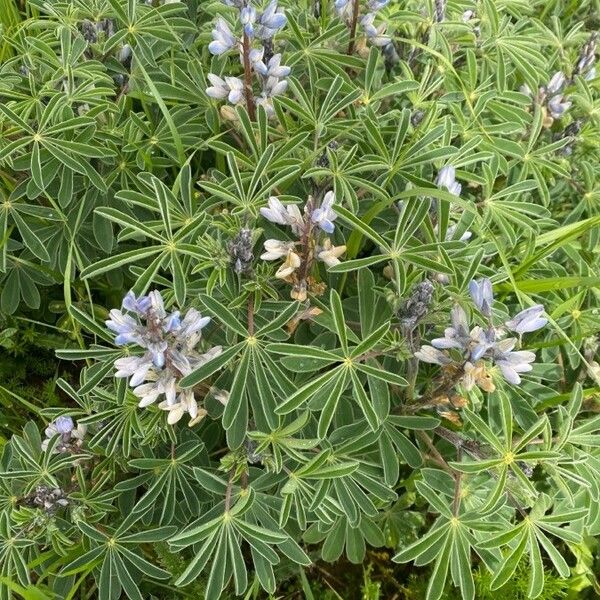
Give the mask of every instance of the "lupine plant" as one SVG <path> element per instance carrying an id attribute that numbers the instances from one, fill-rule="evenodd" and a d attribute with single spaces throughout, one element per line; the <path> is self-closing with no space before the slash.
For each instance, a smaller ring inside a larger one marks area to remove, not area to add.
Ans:
<path id="1" fill-rule="evenodd" d="M 359 590 L 341 587 L 352 563 L 377 579 L 382 599 L 395 597 L 410 571 L 426 582 L 419 597 L 475 599 L 480 593 L 501 594 L 515 577 L 526 577 L 527 598 L 551 598 L 559 577 L 578 599 L 599 590 L 597 537 L 600 533 L 600 335 L 599 86 L 595 68 L 600 10 L 596 0 L 462 0 L 186 0 L 0 0 L 0 346 L 8 357 L 25 325 L 32 345 L 51 338 L 57 359 L 50 382 L 59 401 L 47 404 L 1 382 L 2 424 L 0 471 L 0 599 L 243 598 L 318 597 L 311 589 L 320 572 L 341 598 L 356 598 Z"/>

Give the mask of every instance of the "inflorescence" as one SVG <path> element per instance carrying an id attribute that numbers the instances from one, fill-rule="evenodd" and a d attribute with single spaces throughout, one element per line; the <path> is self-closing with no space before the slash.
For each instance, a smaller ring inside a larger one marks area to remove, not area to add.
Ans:
<path id="1" fill-rule="evenodd" d="M 225 4 L 238 9 L 238 22 L 241 30 L 239 34 L 234 32 L 228 22 L 222 17 L 218 17 L 212 32 L 212 40 L 208 47 L 211 54 L 218 56 L 224 55 L 233 50 L 237 50 L 244 73 L 243 77 L 228 75 L 221 77 L 210 72 L 207 76 L 211 85 L 206 90 L 207 95 L 212 98 L 222 100 L 227 99 L 232 105 L 244 104 L 250 112 L 256 104 L 262 106 L 270 117 L 274 115 L 273 98 L 284 93 L 288 87 L 287 77 L 292 69 L 281 64 L 282 57 L 280 53 L 273 54 L 274 36 L 287 24 L 287 18 L 278 8 L 277 0 L 273 0 L 261 14 L 256 9 L 249 0 L 224 0 Z M 252 83 L 254 79 L 258 79 L 261 90 L 259 95 L 255 95 Z"/>
<path id="2" fill-rule="evenodd" d="M 168 411 L 168 423 L 173 424 L 179 421 L 186 412 L 191 416 L 190 426 L 196 424 L 207 414 L 205 409 L 198 406 L 193 389 L 179 387 L 179 380 L 221 353 L 221 346 L 216 346 L 201 354 L 196 349 L 201 339 L 201 331 L 210 321 L 210 317 L 204 317 L 194 308 L 189 309 L 182 319 L 178 311 L 166 312 L 160 291 L 152 291 L 146 296 L 137 297 L 130 291 L 124 298 L 121 310 L 114 309 L 110 311 L 110 319 L 106 321 L 107 327 L 116 334 L 115 343 L 119 345 L 134 344 L 146 350 L 142 356 L 126 356 L 115 361 L 116 377 L 129 377 L 134 395 L 140 398 L 139 407 L 145 407 L 154 403 L 158 398 L 164 396 L 164 400 L 158 404 L 159 408 Z"/>
<path id="3" fill-rule="evenodd" d="M 284 259 L 283 263 L 276 272 L 276 277 L 293 284 L 292 298 L 302 301 L 306 299 L 308 288 L 312 282 L 310 271 L 315 259 L 324 263 L 329 267 L 339 264 L 339 257 L 347 250 L 344 245 L 334 246 L 330 238 L 318 233 L 333 234 L 335 227 L 334 222 L 337 216 L 333 208 L 335 197 L 332 190 L 325 194 L 320 206 L 316 206 L 313 198 L 309 197 L 302 214 L 297 204 L 283 205 L 276 196 L 269 199 L 268 206 L 260 209 L 261 215 L 271 222 L 281 225 L 289 226 L 297 239 L 290 241 L 267 239 L 264 243 L 265 252 L 260 257 L 268 261 Z"/>
<path id="4" fill-rule="evenodd" d="M 546 325 L 548 321 L 543 315 L 544 311 L 543 305 L 535 305 L 520 312 L 511 319 L 505 322 L 503 327 L 496 327 L 493 323 L 494 318 L 493 309 L 494 300 L 491 281 L 487 278 L 479 281 L 471 281 L 469 289 L 474 305 L 487 322 L 486 327 L 476 326 L 470 330 L 466 311 L 456 303 L 451 312 L 451 326 L 445 329 L 444 337 L 433 339 L 430 345 L 424 345 L 414 355 L 422 361 L 439 365 L 459 373 L 461 382 L 467 391 L 475 385 L 486 391 L 493 391 L 495 387 L 489 371 L 489 361 L 498 367 L 503 378 L 510 384 L 517 385 L 521 383 L 520 373 L 531 371 L 535 356 L 534 352 L 523 350 L 514 350 L 522 334 L 538 330 Z M 519 338 L 503 336 L 508 331 L 518 334 Z"/>

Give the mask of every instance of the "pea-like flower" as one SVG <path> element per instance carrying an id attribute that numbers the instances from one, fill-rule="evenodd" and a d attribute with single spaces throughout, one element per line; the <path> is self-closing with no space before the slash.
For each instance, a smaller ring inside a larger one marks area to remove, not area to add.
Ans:
<path id="1" fill-rule="evenodd" d="M 520 373 L 529 372 L 533 369 L 532 364 L 536 357 L 534 353 L 530 351 L 512 351 L 517 341 L 513 338 L 508 338 L 497 343 L 494 349 L 494 362 L 499 367 L 504 378 L 507 382 L 516 385 L 521 383 Z"/>
<path id="2" fill-rule="evenodd" d="M 467 316 L 464 310 L 460 305 L 456 304 L 451 311 L 451 327 L 446 328 L 444 332 L 445 334 L 443 338 L 437 338 L 432 340 L 431 345 L 438 349 L 451 349 L 449 348 L 463 349 L 469 344 L 471 337 L 469 332 Z"/>
<path id="3" fill-rule="evenodd" d="M 266 65 L 261 59 L 256 61 L 254 65 L 254 68 L 256 72 L 266 77 L 282 78 L 287 76 L 291 73 L 291 68 L 286 66 L 281 65 L 282 54 L 277 54 L 273 55 Z"/>
<path id="4" fill-rule="evenodd" d="M 455 167 L 451 165 L 448 165 L 441 168 L 436 179 L 436 185 L 440 188 L 446 188 L 449 193 L 456 196 L 460 196 L 462 188 L 461 184 L 456 181 L 456 171 Z"/>
<path id="5" fill-rule="evenodd" d="M 547 93 L 551 95 L 555 95 L 562 89 L 566 82 L 565 74 L 561 71 L 557 71 L 552 77 L 549 82 L 547 86 Z"/>
<path id="6" fill-rule="evenodd" d="M 290 226 L 296 235 L 300 235 L 304 224 L 301 213 L 297 205 L 293 204 L 283 205 L 278 198 L 271 196 L 268 201 L 268 208 L 263 206 L 260 210 L 261 215 L 269 221 L 277 224 Z"/>
<path id="7" fill-rule="evenodd" d="M 391 43 L 391 37 L 385 34 L 387 27 L 385 23 L 381 24 L 377 27 L 374 25 L 375 13 L 371 12 L 364 15 L 361 19 L 361 24 L 370 43 L 378 47 L 384 47 Z"/>
<path id="8" fill-rule="evenodd" d="M 54 436 L 59 435 L 60 437 L 58 442 L 53 451 L 57 453 L 77 452 L 82 445 L 85 434 L 87 430 L 87 426 L 82 424 L 75 425 L 73 418 L 67 414 L 56 418 L 45 430 L 45 438 L 42 442 L 41 447 L 43 451 L 47 450 L 50 441 Z"/>
<path id="9" fill-rule="evenodd" d="M 472 280 L 469 284 L 469 290 L 473 301 L 475 305 L 482 314 L 487 317 L 491 317 L 493 304 L 494 300 L 491 281 L 487 278 L 485 278 L 478 281 Z"/>
<path id="10" fill-rule="evenodd" d="M 214 74 L 210 73 L 206 76 L 212 85 L 206 89 L 206 94 L 210 97 L 216 99 L 227 99 L 233 104 L 237 104 L 241 102 L 243 98 L 244 83 L 239 78 L 226 76 L 224 79 Z"/>
<path id="11" fill-rule="evenodd" d="M 329 234 L 333 233 L 335 226 L 333 222 L 337 217 L 337 214 L 333 211 L 332 207 L 335 201 L 335 196 L 333 191 L 329 191 L 325 195 L 320 207 L 313 210 L 311 217 L 312 222 L 314 223 L 324 231 Z"/>
<path id="12" fill-rule="evenodd" d="M 389 0 L 368 0 L 367 3 L 367 9 L 370 11 L 378 11 L 382 9 L 389 4 Z"/>
<path id="13" fill-rule="evenodd" d="M 429 345 L 422 345 L 419 351 L 415 352 L 415 357 L 424 362 L 444 366 L 454 363 L 450 356 L 438 349 Z"/>
<path id="14" fill-rule="evenodd" d="M 551 116 L 555 119 L 559 118 L 566 112 L 567 112 L 572 105 L 572 102 L 565 99 L 561 94 L 557 94 L 548 101 L 547 106 Z"/>
<path id="15" fill-rule="evenodd" d="M 237 39 L 232 32 L 228 24 L 223 18 L 219 17 L 216 21 L 215 26 L 211 33 L 214 40 L 208 45 L 209 52 L 214 55 L 220 55 L 235 47 L 237 43 Z"/>
<path id="16" fill-rule="evenodd" d="M 548 319 L 543 317 L 544 311 L 544 307 L 538 304 L 520 312 L 511 319 L 505 323 L 506 327 L 510 330 L 520 334 L 531 332 L 533 332 L 543 327 L 548 323 Z"/>
<path id="17" fill-rule="evenodd" d="M 469 331 L 466 312 L 456 304 L 451 311 L 451 327 L 446 328 L 444 337 L 432 339 L 431 345 L 423 345 L 415 355 L 421 361 L 451 368 L 455 371 L 462 372 L 460 380 L 467 391 L 476 385 L 485 391 L 493 391 L 495 387 L 485 359 L 497 367 L 505 381 L 513 385 L 521 384 L 520 373 L 530 372 L 536 355 L 528 350 L 514 350 L 518 340 L 514 338 L 501 339 L 506 332 L 504 328 L 496 328 L 492 322 L 493 289 L 489 279 L 485 278 L 478 281 L 471 281 L 469 287 L 474 304 L 489 320 L 486 328 L 477 325 Z M 546 325 L 548 320 L 543 317 L 544 309 L 542 305 L 536 305 L 518 313 L 515 317 L 505 323 L 506 328 L 519 334 L 535 331 Z"/>
<path id="18" fill-rule="evenodd" d="M 346 245 L 334 246 L 329 238 L 327 238 L 320 247 L 317 248 L 317 258 L 324 263 L 328 267 L 332 267 L 340 263 L 339 257 L 345 253 L 346 249 Z"/>
<path id="19" fill-rule="evenodd" d="M 264 11 L 260 16 L 258 20 L 257 37 L 263 40 L 270 40 L 277 32 L 279 30 L 285 26 L 287 22 L 287 18 L 283 12 L 278 11 L 278 4 L 277 0 L 272 0 Z"/>
<path id="20" fill-rule="evenodd" d="M 240 12 L 240 21 L 243 27 L 245 33 L 248 37 L 252 37 L 254 33 L 254 25 L 256 21 L 257 14 L 255 8 L 251 6 L 244 6 Z"/>

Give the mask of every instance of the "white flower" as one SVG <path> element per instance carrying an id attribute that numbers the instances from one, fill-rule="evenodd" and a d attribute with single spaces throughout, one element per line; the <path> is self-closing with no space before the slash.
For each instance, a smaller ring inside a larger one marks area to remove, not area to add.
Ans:
<path id="1" fill-rule="evenodd" d="M 276 197 L 272 196 L 268 201 L 269 208 L 263 207 L 260 210 L 261 215 L 268 220 L 274 223 L 282 225 L 287 225 L 291 227 L 293 232 L 297 235 L 300 233 L 304 224 L 301 213 L 297 205 L 293 204 L 289 204 L 285 206 Z"/>
<path id="2" fill-rule="evenodd" d="M 345 253 L 346 249 L 346 245 L 337 246 L 333 246 L 329 238 L 327 238 L 318 252 L 317 255 L 318 260 L 324 262 L 328 267 L 332 267 L 340 263 L 339 257 Z"/>
<path id="3" fill-rule="evenodd" d="M 301 260 L 299 256 L 294 252 L 290 250 L 287 255 L 286 259 L 282 265 L 279 268 L 275 275 L 276 278 L 285 279 L 291 275 L 301 264 Z"/>
<path id="4" fill-rule="evenodd" d="M 436 179 L 436 185 L 441 188 L 446 188 L 451 195 L 460 196 L 462 188 L 461 184 L 458 183 L 455 178 L 456 171 L 455 167 L 451 165 L 447 165 L 440 170 Z"/>
<path id="5" fill-rule="evenodd" d="M 274 239 L 269 239 L 264 242 L 264 247 L 266 252 L 261 255 L 260 259 L 269 261 L 276 260 L 288 255 L 288 253 L 294 250 L 295 242 L 285 242 Z"/>
<path id="6" fill-rule="evenodd" d="M 117 370 L 114 377 L 122 378 L 131 376 L 129 384 L 130 386 L 135 387 L 144 381 L 149 370 L 152 366 L 152 361 L 149 355 L 147 354 L 141 357 L 135 356 L 123 357 L 115 361 L 115 367 Z"/>
<path id="7" fill-rule="evenodd" d="M 230 92 L 229 88 L 224 80 L 216 75 L 211 73 L 207 74 L 207 78 L 212 85 L 206 89 L 206 94 L 210 97 L 216 99 L 226 99 Z"/>
<path id="8" fill-rule="evenodd" d="M 425 345 L 420 348 L 420 351 L 415 352 L 414 356 L 420 360 L 428 363 L 442 365 L 447 365 L 452 363 L 452 359 L 443 352 L 433 347 L 434 346 Z"/>

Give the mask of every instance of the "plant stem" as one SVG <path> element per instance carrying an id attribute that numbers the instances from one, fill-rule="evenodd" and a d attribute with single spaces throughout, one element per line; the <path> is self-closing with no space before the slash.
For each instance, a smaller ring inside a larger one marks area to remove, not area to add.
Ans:
<path id="1" fill-rule="evenodd" d="M 243 33 L 243 55 L 244 77 L 244 90 L 246 105 L 250 119 L 255 121 L 256 115 L 256 108 L 252 88 L 252 73 L 250 61 L 250 40 L 246 32 Z"/>
<path id="2" fill-rule="evenodd" d="M 253 336 L 255 331 L 254 314 L 254 295 L 251 293 L 248 298 L 247 303 L 247 314 L 248 328 L 249 336 Z"/>
<path id="3" fill-rule="evenodd" d="M 462 472 L 456 472 L 454 476 L 455 478 L 455 484 L 453 500 L 452 511 L 453 515 L 457 517 L 460 508 L 461 494 L 461 484 Z M 459 446 L 457 449 L 457 462 L 461 462 L 462 452 Z"/>
<path id="4" fill-rule="evenodd" d="M 355 47 L 357 24 L 358 20 L 359 8 L 359 0 L 353 0 L 353 11 L 351 24 L 350 29 L 350 40 L 347 53 L 352 56 Z"/>

